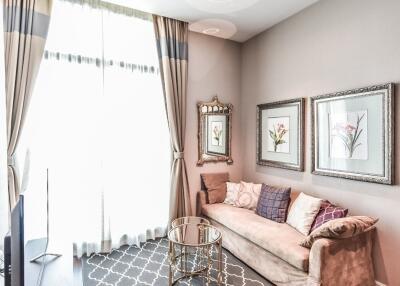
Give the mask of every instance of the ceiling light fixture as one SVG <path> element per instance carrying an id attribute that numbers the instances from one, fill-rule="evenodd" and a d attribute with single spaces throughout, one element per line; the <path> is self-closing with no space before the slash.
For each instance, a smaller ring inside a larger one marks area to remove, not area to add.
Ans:
<path id="1" fill-rule="evenodd" d="M 208 0 L 209 2 L 219 4 L 226 4 L 234 1 L 232 0 Z"/>
<path id="2" fill-rule="evenodd" d="M 206 28 L 208 29 L 204 29 L 202 32 L 205 34 L 213 35 L 218 33 L 219 31 L 220 33 L 220 29 L 218 28 Z"/>

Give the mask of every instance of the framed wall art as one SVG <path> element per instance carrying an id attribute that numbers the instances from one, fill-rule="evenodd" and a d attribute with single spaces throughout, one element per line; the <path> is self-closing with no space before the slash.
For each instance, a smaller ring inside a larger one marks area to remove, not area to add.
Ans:
<path id="1" fill-rule="evenodd" d="M 311 101 L 312 118 L 312 173 L 322 175 L 386 184 L 393 184 L 393 178 L 394 160 L 393 156 L 394 141 L 393 126 L 394 122 L 393 97 L 393 84 L 379 85 L 313 97 Z"/>
<path id="2" fill-rule="evenodd" d="M 276 102 L 257 105 L 257 164 L 262 165 L 283 168 L 300 171 L 304 170 L 303 150 L 304 138 L 304 98 Z"/>
<path id="3" fill-rule="evenodd" d="M 213 114 L 206 117 L 206 121 L 207 126 L 206 131 L 207 131 L 206 138 L 207 136 L 206 143 L 206 154 L 222 155 L 226 155 L 227 147 L 227 133 L 228 135 L 227 128 L 227 119 L 225 115 L 213 115 Z"/>
<path id="4" fill-rule="evenodd" d="M 232 104 L 224 104 L 219 101 L 217 96 L 214 96 L 211 102 L 200 102 L 197 104 L 198 110 L 198 160 L 197 165 L 201 167 L 204 163 L 213 162 L 220 162 L 224 161 L 230 164 L 234 163 L 231 155 L 232 121 L 232 112 L 233 108 Z"/>

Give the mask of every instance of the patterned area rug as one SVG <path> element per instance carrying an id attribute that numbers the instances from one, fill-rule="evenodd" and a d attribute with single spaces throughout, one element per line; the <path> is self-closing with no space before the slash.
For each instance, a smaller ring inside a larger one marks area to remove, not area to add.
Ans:
<path id="1" fill-rule="evenodd" d="M 84 286 L 131 286 L 135 285 L 164 286 L 168 285 L 168 240 L 164 238 L 145 242 L 140 248 L 136 246 L 124 246 L 106 255 L 98 254 L 82 258 L 82 270 Z M 271 286 L 273 285 L 244 264 L 225 249 L 222 256 L 223 264 L 223 281 L 222 285 L 231 286 Z M 203 277 L 194 277 L 181 280 L 174 285 L 206 285 L 206 279 Z M 217 277 L 217 264 L 213 262 L 213 266 L 210 272 L 211 277 Z M 213 249 L 213 257 L 216 257 L 215 249 Z M 210 285 L 217 285 L 217 282 L 211 282 Z M 195 266 L 191 261 L 189 265 Z"/>

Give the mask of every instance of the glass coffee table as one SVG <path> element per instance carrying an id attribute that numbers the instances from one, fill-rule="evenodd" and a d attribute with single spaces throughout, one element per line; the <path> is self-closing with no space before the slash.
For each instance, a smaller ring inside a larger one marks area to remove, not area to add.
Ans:
<path id="1" fill-rule="evenodd" d="M 202 217 L 192 216 L 187 216 L 185 217 L 181 217 L 176 219 L 172 221 L 171 225 L 171 229 L 177 226 L 184 224 L 205 224 L 210 225 L 210 221 Z"/>
<path id="2" fill-rule="evenodd" d="M 212 281 L 217 282 L 219 286 L 222 281 L 222 235 L 218 229 L 209 224 L 199 223 L 185 223 L 176 226 L 170 230 L 168 234 L 169 242 L 169 285 L 173 285 L 180 280 L 193 276 L 200 276 L 207 280 L 207 285 Z M 217 264 L 217 277 L 211 277 L 210 272 L 215 261 Z M 216 249 L 216 256 L 214 260 L 212 249 L 214 246 Z M 177 278 L 174 279 L 176 273 L 180 273 Z"/>

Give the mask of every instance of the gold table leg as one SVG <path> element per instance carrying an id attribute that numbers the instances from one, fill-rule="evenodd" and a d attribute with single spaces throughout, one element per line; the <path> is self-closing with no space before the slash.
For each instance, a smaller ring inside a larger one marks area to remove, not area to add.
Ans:
<path id="1" fill-rule="evenodd" d="M 221 285 L 222 281 L 222 237 L 217 244 L 218 252 L 218 275 L 217 279 L 218 285 Z"/>
<path id="2" fill-rule="evenodd" d="M 207 248 L 207 260 L 208 258 L 207 267 L 207 285 L 209 285 L 210 281 L 210 269 L 212 269 L 212 254 L 211 249 L 209 245 Z M 209 253 L 211 252 L 211 254 Z"/>
<path id="3" fill-rule="evenodd" d="M 222 238 L 221 238 L 213 244 L 210 244 L 198 247 L 196 251 L 199 253 L 199 257 L 197 263 L 192 271 L 188 271 L 188 247 L 180 245 L 178 249 L 174 248 L 177 246 L 171 241 L 169 241 L 169 249 L 168 253 L 169 263 L 169 270 L 168 285 L 171 286 L 180 280 L 188 277 L 198 275 L 203 276 L 206 280 L 205 285 L 210 285 L 211 281 L 215 282 L 219 285 L 222 285 L 223 276 L 222 273 Z M 213 256 L 213 247 L 217 248 L 216 249 L 217 275 L 217 279 L 211 276 L 211 271 L 213 266 L 215 262 Z M 175 272 L 180 272 L 178 273 L 183 274 L 175 280 Z M 178 257 L 176 252 L 179 252 Z M 195 263 L 196 261 L 192 262 Z"/>
<path id="4" fill-rule="evenodd" d="M 169 286 L 172 286 L 173 277 L 172 266 L 173 260 L 175 255 L 174 254 L 174 250 L 173 252 L 174 246 L 173 244 L 170 240 L 169 243 Z"/>

